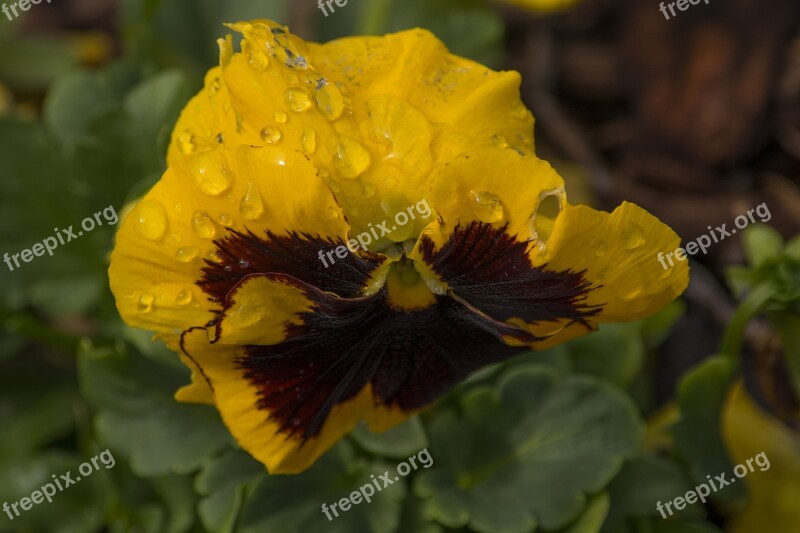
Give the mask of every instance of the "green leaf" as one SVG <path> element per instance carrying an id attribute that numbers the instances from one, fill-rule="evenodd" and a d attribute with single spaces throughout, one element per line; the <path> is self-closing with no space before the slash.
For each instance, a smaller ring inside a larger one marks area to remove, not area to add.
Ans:
<path id="1" fill-rule="evenodd" d="M 694 480 L 699 483 L 705 482 L 708 476 L 732 471 L 732 466 L 721 435 L 721 414 L 724 400 L 728 391 L 736 365 L 728 358 L 716 356 L 701 363 L 684 376 L 678 386 L 677 399 L 680 411 L 680 420 L 674 425 L 675 444 L 682 457 L 688 461 Z M 726 502 L 744 499 L 745 495 L 744 487 L 740 484 L 726 487 L 711 496 L 716 500 Z"/>
<path id="2" fill-rule="evenodd" d="M 196 478 L 195 487 L 198 493 L 205 496 L 201 501 L 198 508 L 199 515 L 206 529 L 213 532 L 226 533 L 234 531 L 245 497 L 246 487 L 266 475 L 265 467 L 243 451 L 231 449 L 224 454 L 207 465 Z"/>
<path id="3" fill-rule="evenodd" d="M 3 438 L 0 442 L 0 460 L 32 452 L 44 446 L 69 435 L 73 431 L 75 423 L 75 409 L 79 398 L 74 374 L 59 364 L 53 364 L 34 354 L 28 353 L 4 364 L 3 371 L 0 375 L 0 425 L 3 429 Z"/>
<path id="4" fill-rule="evenodd" d="M 383 433 L 375 433 L 370 431 L 364 426 L 359 426 L 350 434 L 356 442 L 365 449 L 373 453 L 387 457 L 401 459 L 408 457 L 428 446 L 428 440 L 423 426 L 416 416 L 407 421 Z"/>
<path id="5" fill-rule="evenodd" d="M 360 496 L 360 502 L 345 511 L 341 511 L 341 502 L 363 487 L 368 497 L 369 487 L 374 487 L 373 479 L 377 480 L 385 472 L 392 476 L 394 466 L 355 458 L 351 446 L 345 441 L 324 456 L 310 469 L 300 474 L 291 476 L 269 476 L 263 479 L 248 498 L 242 517 L 239 529 L 242 533 L 260 533 L 266 531 L 279 531 L 283 533 L 305 533 L 311 531 L 324 531 L 328 533 L 384 533 L 397 531 L 403 500 L 407 492 L 407 481 L 401 478 L 384 488 L 382 481 L 377 481 L 382 490 L 375 489 L 369 503 Z M 323 503 L 329 511 L 330 521 L 323 510 Z M 334 513 L 333 505 L 337 506 Z"/>
<path id="6" fill-rule="evenodd" d="M 800 317 L 789 313 L 770 313 L 769 318 L 770 322 L 780 335 L 786 359 L 787 366 L 789 370 L 789 376 L 793 386 L 796 398 L 800 398 Z"/>
<path id="7" fill-rule="evenodd" d="M 553 370 L 536 366 L 515 368 L 504 376 L 495 387 L 486 386 L 470 390 L 461 397 L 461 415 L 450 409 L 439 412 L 428 426 L 434 465 L 415 479 L 415 494 L 426 500 L 426 514 L 448 527 L 468 526 L 478 532 L 505 533 L 562 528 L 576 520 L 586 505 L 587 495 L 602 490 L 618 472 L 624 460 L 640 447 L 644 430 L 635 408 L 627 397 L 608 384 L 587 376 L 562 378 Z"/>
<path id="8" fill-rule="evenodd" d="M 645 517 L 656 517 L 662 521 L 661 511 L 657 509 L 657 503 L 671 502 L 675 497 L 683 496 L 693 487 L 689 478 L 675 463 L 662 458 L 644 455 L 635 458 L 626 463 L 623 469 L 610 485 L 608 489 L 611 499 L 611 505 L 607 521 L 603 529 L 604 533 L 628 532 L 634 533 L 636 520 Z M 675 516 L 680 519 L 686 518 L 703 517 L 705 513 L 701 503 L 685 507 L 682 511 L 671 508 Z M 670 516 L 668 509 L 663 510 L 664 515 Z"/>
<path id="9" fill-rule="evenodd" d="M 641 371 L 644 362 L 645 346 L 639 331 L 639 326 L 636 322 L 628 324 L 602 324 L 597 332 L 589 336 L 579 338 L 569 343 L 568 347 L 575 371 L 600 377 L 622 388 L 628 387 Z"/>
<path id="10" fill-rule="evenodd" d="M 166 163 L 164 159 L 168 139 L 180 112 L 192 95 L 186 77 L 180 72 L 174 70 L 161 73 L 145 81 L 127 94 L 123 106 L 128 119 L 127 132 L 130 146 L 134 151 L 134 156 L 144 167 L 139 171 L 144 173 L 164 170 Z"/>
<path id="11" fill-rule="evenodd" d="M 585 510 L 579 519 L 572 525 L 563 533 L 599 533 L 606 519 L 610 503 L 610 499 L 607 492 L 603 492 L 590 498 Z"/>
<path id="12" fill-rule="evenodd" d="M 77 59 L 73 51 L 63 39 L 40 36 L 16 36 L 12 39 L 5 39 L 0 46 L 0 80 L 14 88 L 21 91 L 30 91 L 43 90 L 56 79 L 70 70 L 77 65 Z M 4 17 L 3 24 L 7 23 Z"/>
<path id="13" fill-rule="evenodd" d="M 97 349 L 87 342 L 79 350 L 79 368 L 81 387 L 85 396 L 99 413 L 94 421 L 100 438 L 129 459 L 133 472 L 141 476 L 158 476 L 174 473 L 189 473 L 199 469 L 202 464 L 230 443 L 230 435 L 222 424 L 216 411 L 208 406 L 181 404 L 173 399 L 174 390 L 188 381 L 188 372 L 182 369 L 160 365 L 153 360 L 137 354 L 129 354 L 122 345 Z"/>
<path id="14" fill-rule="evenodd" d="M 85 71 L 75 71 L 61 78 L 53 84 L 44 103 L 43 116 L 44 124 L 53 135 L 68 145 L 89 141 L 89 128 L 92 123 L 104 115 L 119 108 L 118 98 L 109 82 L 102 74 Z"/>
<path id="15" fill-rule="evenodd" d="M 416 533 L 444 533 L 444 529 L 438 524 L 428 518 L 425 514 L 424 506 L 423 502 L 412 494 L 407 497 L 404 503 L 400 524 L 396 530 L 397 533 L 413 532 Z"/>
<path id="16" fill-rule="evenodd" d="M 31 498 L 32 493 L 53 482 L 53 475 L 60 476 L 70 472 L 70 477 L 75 483 L 61 491 L 56 490 L 51 502 L 45 500 L 26 511 L 19 507 L 20 516 L 15 516 L 13 522 L 9 520 L 5 512 L 0 515 L 0 531 L 18 532 L 31 531 L 55 531 L 67 533 L 81 533 L 98 530 L 102 524 L 105 508 L 103 485 L 106 478 L 97 471 L 77 482 L 79 466 L 88 458 L 62 452 L 47 451 L 32 457 L 18 455 L 0 463 L 0 502 L 14 503 L 25 497 Z"/>
<path id="17" fill-rule="evenodd" d="M 743 244 L 745 252 L 749 262 L 753 266 L 758 267 L 762 265 L 770 259 L 774 259 L 780 256 L 783 250 L 783 239 L 781 235 L 777 230 L 765 224 L 755 224 L 748 227 L 743 234 Z"/>

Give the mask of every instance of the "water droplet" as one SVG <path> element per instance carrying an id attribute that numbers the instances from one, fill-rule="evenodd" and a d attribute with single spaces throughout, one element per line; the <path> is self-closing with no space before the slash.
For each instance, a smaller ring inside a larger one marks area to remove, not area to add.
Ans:
<path id="1" fill-rule="evenodd" d="M 183 207 L 182 203 L 179 202 L 174 205 L 175 212 L 178 214 L 182 214 L 183 212 Z"/>
<path id="2" fill-rule="evenodd" d="M 257 183 L 251 182 L 248 185 L 246 194 L 243 198 L 240 205 L 240 211 L 244 219 L 251 220 L 258 218 L 263 213 L 264 208 L 258 185 Z"/>
<path id="3" fill-rule="evenodd" d="M 633 250 L 639 248 L 645 244 L 644 234 L 641 228 L 635 225 L 632 225 L 623 230 L 622 241 L 623 245 L 626 250 Z"/>
<path id="4" fill-rule="evenodd" d="M 224 260 L 216 249 L 211 249 L 206 256 L 206 260 L 207 259 L 212 262 L 218 264 L 222 264 Z"/>
<path id="5" fill-rule="evenodd" d="M 219 77 L 215 77 L 209 85 L 208 89 L 210 94 L 212 97 L 216 95 L 219 91 L 221 88 L 221 81 Z"/>
<path id="6" fill-rule="evenodd" d="M 239 260 L 239 264 L 240 268 L 245 269 L 249 268 L 250 266 L 250 262 L 246 259 L 243 258 Z"/>
<path id="7" fill-rule="evenodd" d="M 478 220 L 488 223 L 493 223 L 503 219 L 504 213 L 502 202 L 497 196 L 491 193 L 482 191 L 469 191 L 475 203 L 473 205 L 473 213 Z"/>
<path id="8" fill-rule="evenodd" d="M 192 246 L 184 247 L 178 249 L 176 253 L 176 258 L 180 261 L 185 263 L 191 261 L 197 257 L 199 253 L 199 248 Z"/>
<path id="9" fill-rule="evenodd" d="M 246 39 L 243 39 L 240 46 L 245 53 L 252 68 L 258 71 L 264 71 L 267 67 L 269 63 L 269 60 L 265 53 L 259 49 L 257 45 Z"/>
<path id="10" fill-rule="evenodd" d="M 530 114 L 528 110 L 522 103 L 518 103 L 512 111 L 512 116 L 518 119 L 523 120 L 529 117 Z"/>
<path id="11" fill-rule="evenodd" d="M 498 148 L 507 148 L 508 144 L 504 136 L 503 136 L 499 134 L 496 134 L 492 136 L 491 141 L 494 146 Z"/>
<path id="12" fill-rule="evenodd" d="M 180 306 L 186 306 L 192 303 L 194 297 L 193 293 L 191 289 L 183 289 L 177 296 L 176 300 L 176 304 Z"/>
<path id="13" fill-rule="evenodd" d="M 329 206 L 326 211 L 326 215 L 328 219 L 333 220 L 338 219 L 340 215 L 339 210 L 333 206 Z"/>
<path id="14" fill-rule="evenodd" d="M 206 212 L 197 210 L 193 215 L 191 224 L 194 232 L 198 237 L 205 239 L 213 239 L 216 233 L 216 229 L 214 224 L 210 217 Z"/>
<path id="15" fill-rule="evenodd" d="M 284 96 L 286 104 L 289 110 L 296 113 L 306 112 L 312 105 L 311 99 L 310 98 L 306 91 L 300 88 L 290 88 L 285 91 Z"/>
<path id="16" fill-rule="evenodd" d="M 305 152 L 310 155 L 315 153 L 316 147 L 316 133 L 314 129 L 310 127 L 305 127 L 302 137 L 301 142 L 302 147 Z"/>
<path id="17" fill-rule="evenodd" d="M 138 302 L 138 310 L 143 313 L 151 312 L 154 307 L 155 301 L 155 297 L 151 292 L 146 292 L 141 295 Z"/>
<path id="18" fill-rule="evenodd" d="M 233 182 L 233 176 L 219 151 L 215 150 L 211 150 L 194 155 L 188 161 L 189 168 L 195 184 L 201 192 L 210 196 L 216 196 L 220 195 L 229 189 Z"/>
<path id="19" fill-rule="evenodd" d="M 276 122 L 280 124 L 284 124 L 287 122 L 288 118 L 288 114 L 284 111 L 280 110 L 276 110 L 273 114 L 273 118 Z"/>
<path id="20" fill-rule="evenodd" d="M 226 214 L 219 214 L 218 219 L 219 223 L 226 227 L 230 227 L 234 224 L 233 223 L 232 217 Z"/>
<path id="21" fill-rule="evenodd" d="M 167 240 L 169 243 L 174 244 L 180 244 L 182 241 L 182 237 L 180 234 L 173 232 L 168 235 Z"/>
<path id="22" fill-rule="evenodd" d="M 226 265 L 222 268 L 227 272 L 231 272 L 233 269 L 234 268 L 230 265 Z"/>
<path id="23" fill-rule="evenodd" d="M 364 146 L 354 139 L 343 137 L 335 145 L 333 166 L 341 177 L 348 178 L 355 178 L 362 174 L 371 164 L 371 156 L 369 151 Z"/>
<path id="24" fill-rule="evenodd" d="M 163 205 L 156 201 L 152 200 L 143 200 L 136 208 L 136 223 L 135 228 L 137 233 L 142 237 L 149 240 L 158 240 L 162 238 L 167 229 L 167 215 Z"/>
<path id="25" fill-rule="evenodd" d="M 177 139 L 178 145 L 180 150 L 183 155 L 189 155 L 193 153 L 196 148 L 194 135 L 190 131 L 186 131 L 178 135 Z"/>
<path id="26" fill-rule="evenodd" d="M 344 110 L 344 100 L 342 94 L 336 87 L 332 85 L 324 78 L 317 81 L 315 89 L 315 101 L 320 112 L 330 121 L 334 121 L 341 117 Z"/>
<path id="27" fill-rule="evenodd" d="M 394 242 L 402 242 L 412 237 L 415 225 L 410 219 L 406 210 L 409 205 L 409 201 L 404 195 L 398 194 L 394 194 L 386 197 L 380 202 L 381 207 L 387 216 L 387 221 L 386 225 L 389 229 L 393 228 L 388 235 L 389 239 Z M 402 220 L 405 220 L 405 224 L 401 224 Z M 400 217 L 400 213 L 403 213 L 403 217 Z"/>
<path id="28" fill-rule="evenodd" d="M 278 142 L 282 139 L 282 133 L 280 129 L 274 126 L 268 126 L 263 128 L 260 132 L 260 136 L 263 142 L 270 144 L 274 144 Z"/>

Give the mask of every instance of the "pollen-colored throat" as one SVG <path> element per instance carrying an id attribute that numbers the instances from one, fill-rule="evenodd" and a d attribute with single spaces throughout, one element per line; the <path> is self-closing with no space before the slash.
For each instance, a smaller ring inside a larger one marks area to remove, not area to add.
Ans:
<path id="1" fill-rule="evenodd" d="M 417 270 L 412 260 L 405 258 L 392 266 L 387 277 L 386 285 L 389 305 L 396 310 L 419 310 L 435 304 L 435 297 Z"/>

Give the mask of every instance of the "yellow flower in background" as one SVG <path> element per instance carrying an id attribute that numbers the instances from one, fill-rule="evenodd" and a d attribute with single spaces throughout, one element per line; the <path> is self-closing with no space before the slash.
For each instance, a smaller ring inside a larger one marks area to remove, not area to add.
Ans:
<path id="1" fill-rule="evenodd" d="M 506 3 L 511 4 L 536 12 L 547 13 L 566 10 L 576 4 L 580 0 L 501 0 Z"/>
<path id="2" fill-rule="evenodd" d="M 303 471 L 362 419 L 374 430 L 384 430 L 420 411 L 475 370 L 532 348 L 548 347 L 594 330 L 599 323 L 639 319 L 657 311 L 684 291 L 689 276 L 685 262 L 665 271 L 655 258 L 659 251 L 676 249 L 680 241 L 673 231 L 636 205 L 625 203 L 610 214 L 567 204 L 562 178 L 533 152 L 533 117 L 520 101 L 518 73 L 494 71 L 450 53 L 431 33 L 417 29 L 380 37 L 353 37 L 322 44 L 307 43 L 276 23 L 263 20 L 231 25 L 245 36 L 236 54 L 230 37 L 220 40 L 221 65 L 207 73 L 204 89 L 188 103 L 173 132 L 165 175 L 122 220 L 110 268 L 111 286 L 121 315 L 131 326 L 154 330 L 193 371 L 193 383 L 178 391 L 178 400 L 214 404 L 239 444 L 276 474 Z M 558 207 L 550 217 L 538 208 L 551 201 Z"/>

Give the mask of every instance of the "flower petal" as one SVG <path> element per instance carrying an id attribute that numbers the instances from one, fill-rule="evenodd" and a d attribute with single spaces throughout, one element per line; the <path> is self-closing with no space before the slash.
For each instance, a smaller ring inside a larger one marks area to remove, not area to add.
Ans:
<path id="1" fill-rule="evenodd" d="M 234 231 L 265 235 L 269 232 L 277 238 L 290 239 L 302 233 L 320 243 L 346 242 L 348 226 L 332 194 L 316 176 L 314 167 L 301 153 L 271 147 L 241 147 L 235 150 L 218 149 L 196 154 L 169 168 L 163 177 L 121 222 L 109 270 L 110 282 L 120 314 L 129 325 L 156 331 L 168 341 L 175 338 L 190 325 L 202 326 L 213 320 L 223 301 L 209 301 L 195 285 L 208 265 L 233 268 L 227 261 L 236 261 L 236 268 L 241 268 L 248 256 L 233 257 L 220 255 L 215 241 Z M 295 260 L 293 256 L 280 263 L 279 257 L 291 255 L 292 249 L 268 251 L 277 257 L 272 263 L 273 271 L 280 271 L 280 265 Z"/>
<path id="2" fill-rule="evenodd" d="M 504 342 L 505 336 L 531 339 L 528 333 L 490 319 L 448 297 L 437 297 L 435 304 L 420 310 L 398 310 L 389 305 L 386 288 L 373 295 L 357 298 L 339 298 L 286 275 L 264 274 L 247 277 L 231 296 L 229 308 L 235 310 L 241 301 L 263 301 L 265 308 L 280 310 L 281 321 L 270 318 L 267 326 L 274 335 L 266 340 L 275 344 L 236 346 L 222 344 L 229 331 L 241 327 L 240 317 L 225 312 L 219 324 L 221 344 L 210 344 L 205 331 L 191 331 L 184 337 L 184 350 L 208 376 L 224 419 L 242 446 L 276 473 L 302 470 L 363 418 L 374 427 L 385 429 L 420 410 L 476 369 L 523 351 Z M 294 314 L 287 302 L 298 304 Z"/>

